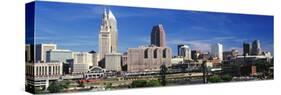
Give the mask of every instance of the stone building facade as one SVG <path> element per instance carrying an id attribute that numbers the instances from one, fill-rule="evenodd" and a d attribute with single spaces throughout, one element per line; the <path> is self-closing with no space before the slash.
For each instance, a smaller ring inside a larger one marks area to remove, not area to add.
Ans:
<path id="1" fill-rule="evenodd" d="M 171 48 L 166 47 L 148 46 L 148 47 L 130 48 L 128 50 L 127 67 L 128 72 L 134 72 L 151 71 L 159 71 L 162 64 L 164 64 L 167 66 L 169 66 L 171 64 L 172 52 Z"/>

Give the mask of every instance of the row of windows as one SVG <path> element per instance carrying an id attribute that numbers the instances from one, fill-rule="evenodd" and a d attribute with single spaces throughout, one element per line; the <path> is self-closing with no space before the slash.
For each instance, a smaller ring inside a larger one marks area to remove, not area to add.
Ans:
<path id="1" fill-rule="evenodd" d="M 156 48 L 153 52 L 153 58 L 157 58 L 158 57 L 157 53 L 158 55 L 157 50 Z M 166 58 L 167 56 L 167 49 L 164 49 L 162 55 L 163 58 Z M 146 49 L 144 53 L 144 58 L 148 58 L 148 49 Z"/>
<path id="2" fill-rule="evenodd" d="M 60 67 L 58 66 L 47 66 L 49 67 L 45 66 L 39 66 L 35 68 L 36 71 L 36 75 L 50 75 L 59 74 L 60 72 Z M 48 67 L 48 71 L 47 69 Z"/>

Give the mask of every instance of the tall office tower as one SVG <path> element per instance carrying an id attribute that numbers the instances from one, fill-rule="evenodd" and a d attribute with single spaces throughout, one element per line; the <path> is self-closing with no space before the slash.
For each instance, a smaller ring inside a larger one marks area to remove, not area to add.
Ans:
<path id="1" fill-rule="evenodd" d="M 35 57 L 36 55 L 35 59 L 36 57 L 36 62 L 46 62 L 46 58 L 47 60 L 46 55 L 48 50 L 49 51 L 53 49 L 56 49 L 57 48 L 56 44 L 40 44 L 36 45 L 36 50 L 35 48 L 36 52 L 35 55 L 36 53 Z"/>
<path id="2" fill-rule="evenodd" d="M 110 53 L 116 53 L 117 51 L 118 39 L 117 26 L 117 22 L 113 14 L 110 10 L 107 12 L 106 8 L 103 15 L 102 22 L 100 27 L 99 40 L 99 49 L 100 59 L 103 60 L 105 56 L 105 54 Z"/>
<path id="3" fill-rule="evenodd" d="M 243 56 L 251 55 L 251 47 L 250 43 L 245 43 L 244 41 L 243 46 Z"/>
<path id="4" fill-rule="evenodd" d="M 159 24 L 155 26 L 154 25 L 151 33 L 151 44 L 154 45 L 158 46 L 159 47 L 165 47 L 166 42 L 165 39 L 166 39 L 165 36 L 165 32 L 162 24 Z"/>
<path id="5" fill-rule="evenodd" d="M 200 51 L 196 50 L 192 50 L 191 53 L 191 58 L 194 60 L 198 60 L 200 55 Z"/>
<path id="6" fill-rule="evenodd" d="M 26 44 L 25 47 L 25 62 L 34 62 L 34 55 L 33 57 L 34 53 L 33 55 L 34 51 L 34 46 L 30 44 Z"/>
<path id="7" fill-rule="evenodd" d="M 180 47 L 185 45 L 183 44 L 179 44 L 178 46 L 177 44 L 178 56 L 180 56 Z"/>
<path id="8" fill-rule="evenodd" d="M 261 51 L 260 41 L 258 40 L 254 40 L 252 44 L 252 55 L 261 55 L 262 52 Z"/>
<path id="9" fill-rule="evenodd" d="M 223 45 L 219 43 L 215 43 L 217 44 L 213 44 L 211 47 L 211 56 L 216 57 L 220 60 L 223 60 Z"/>
<path id="10" fill-rule="evenodd" d="M 179 48 L 180 54 L 179 56 L 181 56 L 185 59 L 187 60 L 191 60 L 191 49 L 188 47 L 190 46 L 184 45 Z"/>

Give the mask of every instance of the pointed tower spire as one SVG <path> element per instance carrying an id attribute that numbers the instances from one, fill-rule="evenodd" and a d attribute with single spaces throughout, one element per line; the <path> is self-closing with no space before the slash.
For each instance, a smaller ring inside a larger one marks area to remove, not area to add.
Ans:
<path id="1" fill-rule="evenodd" d="M 116 20 L 116 19 L 111 10 L 109 8 L 108 17 L 109 19 Z"/>
<path id="2" fill-rule="evenodd" d="M 105 6 L 104 9 L 103 18 L 106 18 L 107 16 L 107 11 Z"/>

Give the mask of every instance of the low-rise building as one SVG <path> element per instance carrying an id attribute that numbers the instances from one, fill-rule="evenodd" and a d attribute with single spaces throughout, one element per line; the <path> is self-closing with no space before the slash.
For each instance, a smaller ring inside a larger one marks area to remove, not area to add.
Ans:
<path id="1" fill-rule="evenodd" d="M 182 57 L 173 57 L 171 60 L 171 64 L 183 64 L 184 62 L 184 58 Z"/>
<path id="2" fill-rule="evenodd" d="M 89 64 L 85 63 L 76 63 L 78 62 L 74 60 L 76 59 L 71 59 L 66 61 L 69 63 L 70 71 L 72 74 L 81 74 L 86 73 L 89 69 Z"/>
<path id="3" fill-rule="evenodd" d="M 48 62 L 46 63 L 26 63 L 26 82 L 28 87 L 42 87 L 47 88 L 49 84 L 49 81 L 54 80 L 58 80 L 62 75 L 62 63 L 60 62 Z"/>
<path id="4" fill-rule="evenodd" d="M 85 78 L 88 79 L 96 79 L 105 77 L 106 70 L 100 67 L 96 66 L 95 66 L 91 68 L 90 68 L 88 72 L 86 73 L 85 74 Z"/>

